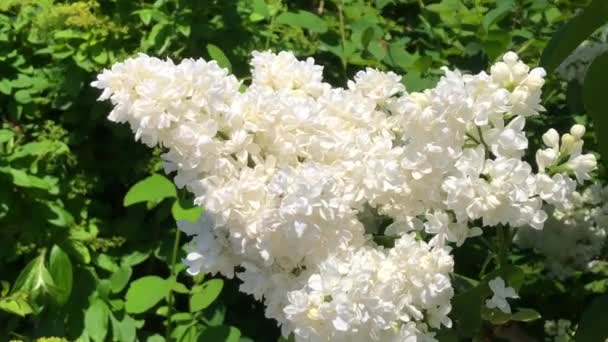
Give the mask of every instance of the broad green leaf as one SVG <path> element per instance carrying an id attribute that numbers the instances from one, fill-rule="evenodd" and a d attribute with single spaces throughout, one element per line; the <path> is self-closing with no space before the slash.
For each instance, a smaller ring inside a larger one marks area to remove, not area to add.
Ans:
<path id="1" fill-rule="evenodd" d="M 14 132 L 10 130 L 6 129 L 0 129 L 0 143 L 4 143 L 10 141 L 14 136 Z"/>
<path id="2" fill-rule="evenodd" d="M 385 7 L 387 5 L 394 2 L 394 0 L 375 0 L 376 8 L 381 9 Z"/>
<path id="3" fill-rule="evenodd" d="M 540 319 L 541 317 L 540 313 L 532 309 L 526 308 L 520 308 L 516 313 L 512 314 L 511 319 L 511 320 L 515 321 L 528 322 L 534 321 Z"/>
<path id="4" fill-rule="evenodd" d="M 39 298 L 47 295 L 56 300 L 58 295 L 58 290 L 51 275 L 45 265 L 45 259 L 44 254 L 41 254 L 34 259 L 21 271 L 14 284 L 12 291 L 14 293 L 21 291 L 31 293 L 33 298 Z"/>
<path id="5" fill-rule="evenodd" d="M 151 251 L 141 251 L 135 250 L 130 253 L 123 255 L 121 261 L 121 265 L 125 265 L 133 267 L 143 262 L 149 258 L 151 253 Z"/>
<path id="6" fill-rule="evenodd" d="M 560 28 L 554 35 L 543 52 L 541 59 L 541 64 L 549 73 L 559 66 L 566 57 L 570 54 L 599 27 L 608 22 L 608 1 L 604 0 L 593 0 L 589 6 L 579 15 Z"/>
<path id="7" fill-rule="evenodd" d="M 158 174 L 155 174 L 137 183 L 131 187 L 124 198 L 123 205 L 128 206 L 138 203 L 145 202 L 159 202 L 165 198 L 176 197 L 176 190 L 174 185 L 166 178 Z"/>
<path id="8" fill-rule="evenodd" d="M 58 246 L 54 245 L 51 250 L 49 260 L 49 270 L 51 275 L 58 290 L 58 295 L 57 299 L 60 305 L 66 303 L 69 298 L 72 291 L 73 281 L 73 272 L 71 260 L 67 254 Z"/>
<path id="9" fill-rule="evenodd" d="M 49 210 L 56 216 L 48 219 L 47 222 L 59 227 L 68 227 L 72 226 L 75 222 L 74 218 L 63 206 L 60 202 L 58 203 L 49 202 L 45 204 Z"/>
<path id="10" fill-rule="evenodd" d="M 27 173 L 20 169 L 16 169 L 8 167 L 0 167 L 0 173 L 5 173 L 11 175 L 14 185 L 21 187 L 28 188 L 36 188 L 44 190 L 52 194 L 57 194 L 58 190 L 57 185 L 57 180 L 52 178 L 41 178 Z"/>
<path id="11" fill-rule="evenodd" d="M 126 342 L 131 342 L 136 341 L 136 321 L 132 317 L 128 315 L 124 315 L 122 322 L 115 318 L 113 314 L 110 314 L 110 318 L 112 325 L 112 331 L 113 337 L 115 341 Z"/>
<path id="12" fill-rule="evenodd" d="M 306 29 L 314 33 L 325 33 L 328 29 L 327 25 L 323 19 L 316 15 L 310 12 L 302 10 L 297 11 L 299 12 L 286 12 L 279 15 L 275 18 L 275 23 L 280 24 Z"/>
<path id="13" fill-rule="evenodd" d="M 70 29 L 65 29 L 67 30 L 56 31 L 54 34 L 54 38 L 57 39 L 84 39 L 83 33 L 79 31 Z"/>
<path id="14" fill-rule="evenodd" d="M 196 312 L 206 308 L 215 301 L 221 292 L 223 285 L 223 280 L 219 279 L 212 279 L 207 281 L 197 288 L 192 290 L 193 292 L 190 298 L 190 312 Z"/>
<path id="15" fill-rule="evenodd" d="M 608 340 L 608 294 L 595 298 L 586 308 L 580 321 L 579 321 L 577 330 L 575 334 L 575 342 L 598 342 Z"/>
<path id="16" fill-rule="evenodd" d="M 165 342 L 165 338 L 160 335 L 156 334 L 155 335 L 149 336 L 146 341 L 147 342 Z"/>
<path id="17" fill-rule="evenodd" d="M 0 298 L 0 309 L 7 312 L 18 315 L 22 317 L 29 314 L 33 312 L 33 309 L 29 303 L 27 293 L 23 292 L 17 292 L 7 297 Z"/>
<path id="18" fill-rule="evenodd" d="M 507 313 L 505 313 L 497 309 L 490 309 L 484 306 L 481 309 L 482 314 L 482 318 L 486 321 L 490 322 L 494 325 L 501 325 L 506 323 L 510 321 L 511 315 Z"/>
<path id="19" fill-rule="evenodd" d="M 606 97 L 605 86 L 606 78 L 608 75 L 608 52 L 605 52 L 596 58 L 588 68 L 584 82 L 583 89 L 583 96 L 584 104 L 592 119 L 595 127 L 596 136 L 598 140 L 600 150 L 604 163 L 608 162 L 608 98 Z"/>
<path id="20" fill-rule="evenodd" d="M 201 217 L 203 210 L 201 207 L 194 207 L 186 209 L 181 205 L 178 199 L 173 205 L 171 210 L 173 218 L 177 221 L 183 220 L 187 220 L 191 222 L 195 222 Z"/>
<path id="21" fill-rule="evenodd" d="M 215 341 L 230 342 L 238 342 L 242 333 L 237 328 L 229 326 L 223 325 L 219 326 L 215 326 L 209 327 L 202 331 L 199 336 L 198 339 L 199 342 Z"/>
<path id="22" fill-rule="evenodd" d="M 497 23 L 514 9 L 515 5 L 514 0 L 501 1 L 496 8 L 492 10 L 485 14 L 484 18 L 482 20 L 482 25 L 486 31 L 493 25 Z"/>
<path id="23" fill-rule="evenodd" d="M 2 93 L 6 95 L 10 95 L 11 94 L 12 86 L 10 80 L 6 79 L 2 79 L 1 81 L 0 79 L 0 93 Z"/>
<path id="24" fill-rule="evenodd" d="M 172 286 L 172 291 L 183 294 L 191 293 L 190 292 L 187 287 L 183 284 L 178 282 L 174 282 Z"/>
<path id="25" fill-rule="evenodd" d="M 86 331 L 90 338 L 94 341 L 105 341 L 108 331 L 109 319 L 110 311 L 106 304 L 100 299 L 95 299 L 91 305 L 86 311 L 85 314 L 84 323 Z"/>
<path id="26" fill-rule="evenodd" d="M 91 260 L 91 256 L 89 251 L 86 245 L 80 241 L 72 239 L 68 239 L 64 245 L 67 252 L 76 257 L 85 264 L 89 264 Z"/>
<path id="27" fill-rule="evenodd" d="M 482 317 L 481 310 L 483 303 L 483 293 L 479 287 L 474 288 L 461 293 L 454 296 L 452 300 L 452 311 L 450 315 L 452 318 L 454 326 L 460 337 L 466 338 L 476 336 L 482 324 Z"/>
<path id="28" fill-rule="evenodd" d="M 212 59 L 216 61 L 220 67 L 228 69 L 229 72 L 231 72 L 232 68 L 231 64 L 229 60 L 221 49 L 217 46 L 213 44 L 207 44 L 207 51 Z"/>
<path id="29" fill-rule="evenodd" d="M 21 104 L 27 104 L 33 101 L 32 100 L 31 94 L 29 90 L 22 89 L 15 92 L 14 97 L 17 102 Z"/>
<path id="30" fill-rule="evenodd" d="M 169 288 L 170 284 L 166 280 L 156 276 L 147 276 L 140 278 L 131 283 L 126 295 L 126 311 L 130 313 L 141 313 L 146 311 L 153 307 L 169 294 Z"/>
<path id="31" fill-rule="evenodd" d="M 189 322 L 187 324 L 181 325 L 176 326 L 171 333 L 171 341 L 184 342 L 196 342 L 200 331 L 204 329 L 201 325 L 193 324 Z M 220 340 L 206 340 L 209 341 L 224 341 Z"/>
<path id="32" fill-rule="evenodd" d="M 131 267 L 122 265 L 118 270 L 114 272 L 110 278 L 110 282 L 111 288 L 112 293 L 118 293 L 122 291 L 127 284 L 132 274 L 132 270 Z"/>
<path id="33" fill-rule="evenodd" d="M 271 16 L 270 11 L 265 1 L 266 0 L 254 0 L 252 1 L 253 5 L 253 11 L 251 15 L 250 16 L 250 20 L 254 22 L 263 20 Z"/>

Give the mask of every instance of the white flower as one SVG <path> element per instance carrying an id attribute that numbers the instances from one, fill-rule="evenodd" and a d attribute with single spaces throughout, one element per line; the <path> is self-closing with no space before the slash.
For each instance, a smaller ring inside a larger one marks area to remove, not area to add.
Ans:
<path id="1" fill-rule="evenodd" d="M 591 179 L 589 173 L 596 169 L 597 163 L 595 156 L 592 154 L 587 154 L 583 155 L 572 156 L 565 165 L 573 171 L 575 175 L 577 180 L 581 183 L 586 180 Z"/>
<path id="2" fill-rule="evenodd" d="M 348 88 L 352 90 L 360 93 L 364 96 L 374 100 L 380 103 L 382 103 L 392 96 L 405 91 L 405 87 L 401 83 L 401 77 L 392 72 L 382 72 L 376 69 L 370 68 L 366 68 L 366 71 L 359 71 L 355 76 L 354 81 L 348 81 Z"/>
<path id="3" fill-rule="evenodd" d="M 486 307 L 492 309 L 496 308 L 505 313 L 511 314 L 511 309 L 509 304 L 507 301 L 508 298 L 520 298 L 512 287 L 506 287 L 504 280 L 500 277 L 493 278 L 495 279 L 490 280 L 488 284 L 493 293 L 493 295 L 491 299 L 486 300 Z"/>

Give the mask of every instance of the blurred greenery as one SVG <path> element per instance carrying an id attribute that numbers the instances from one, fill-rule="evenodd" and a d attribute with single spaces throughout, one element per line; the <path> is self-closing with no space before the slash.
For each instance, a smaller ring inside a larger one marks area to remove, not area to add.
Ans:
<path id="1" fill-rule="evenodd" d="M 238 292 L 238 280 L 186 275 L 182 264 L 184 239 L 176 229 L 175 220 L 196 218 L 202 209 L 192 207 L 191 197 L 161 175 L 160 150 L 149 150 L 133 142 L 128 127 L 108 124 L 109 104 L 95 102 L 99 93 L 88 85 L 102 69 L 140 52 L 176 60 L 188 57 L 214 59 L 240 77 L 248 77 L 251 50 L 292 50 L 298 56 L 313 56 L 324 68 L 325 79 L 339 87 L 358 70 L 367 66 L 400 73 L 409 92 L 432 87 L 440 76 L 440 67 L 446 65 L 472 72 L 482 71 L 509 49 L 517 52 L 529 65 L 538 65 L 543 51 L 559 28 L 580 13 L 591 0 L 156 0 L 85 0 L 81 1 L 39 0 L 0 0 L 0 340 L 77 341 L 277 341 L 280 334 L 275 322 L 265 319 L 262 304 Z M 454 300 L 455 329 L 438 334 L 446 342 L 480 335 L 495 341 L 492 326 L 518 320 L 527 334 L 543 341 L 543 320 L 563 318 L 578 322 L 585 307 L 597 293 L 607 292 L 608 267 L 561 282 L 549 277 L 537 255 L 516 251 L 513 269 L 498 270 L 509 283 L 521 284 L 522 303 L 539 311 L 523 309 L 509 317 L 469 309 L 487 290 L 487 276 L 475 284 L 455 280 L 457 295 Z M 581 91 L 550 75 L 543 95 L 548 114 L 530 121 L 531 143 L 537 145 L 546 126 L 565 129 L 575 122 L 587 122 L 586 111 L 580 100 Z M 486 253 L 478 242 L 468 241 L 466 247 L 456 251 L 457 271 L 463 278 L 478 279 Z M 544 54 L 553 68 L 572 50 L 561 46 L 563 57 L 554 52 Z"/>

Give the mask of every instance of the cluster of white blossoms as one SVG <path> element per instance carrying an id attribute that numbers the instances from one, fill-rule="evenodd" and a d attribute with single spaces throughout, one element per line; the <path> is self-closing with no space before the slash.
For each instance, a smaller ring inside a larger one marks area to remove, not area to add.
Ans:
<path id="1" fill-rule="evenodd" d="M 532 166 L 522 159 L 529 145 L 524 130 L 526 119 L 542 112 L 541 91 L 545 74 L 541 68 L 530 69 L 511 51 L 487 73 L 473 75 L 447 70 L 435 88 L 409 94 L 396 74 L 370 69 L 358 72 L 345 89 L 323 83 L 322 70 L 311 58 L 301 62 L 291 53 L 253 52 L 251 84 L 246 87 L 215 62 L 187 59 L 178 64 L 142 55 L 106 69 L 92 85 L 103 90 L 100 100 L 110 99 L 114 107 L 108 118 L 116 122 L 128 122 L 137 139 L 150 146 L 159 145 L 168 151 L 163 155 L 166 173 L 174 172 L 176 184 L 194 193 L 196 203 L 206 209 L 198 223 L 179 223 L 180 228 L 192 237 L 186 262 L 189 273 L 219 273 L 242 280 L 241 290 L 266 303 L 266 315 L 277 320 L 286 336 L 293 332 L 297 341 L 434 341 L 434 331 L 442 326 L 450 327 L 453 259 L 450 254 L 451 243 L 460 246 L 467 238 L 481 234 L 482 228 L 502 224 L 514 227 L 531 226 L 540 230 L 547 218 L 543 202 L 569 203 L 577 181 L 584 182 L 596 165 L 593 155 L 582 154 L 581 128 L 577 126 L 560 143 L 548 138 L 547 149 L 538 153 L 539 166 Z M 379 234 L 395 243 L 392 249 L 376 243 Z M 368 222 L 387 222 L 388 226 L 372 227 Z"/>
<path id="2" fill-rule="evenodd" d="M 608 187 L 603 187 L 597 183 L 586 188 L 582 193 L 574 192 L 571 205 L 565 208 L 549 207 L 549 217 L 543 230 L 525 229 L 520 229 L 515 237 L 516 244 L 523 248 L 534 248 L 544 257 L 547 265 L 552 274 L 559 278 L 564 278 L 571 275 L 575 271 L 588 269 L 592 260 L 600 255 L 605 244 L 608 231 Z"/>

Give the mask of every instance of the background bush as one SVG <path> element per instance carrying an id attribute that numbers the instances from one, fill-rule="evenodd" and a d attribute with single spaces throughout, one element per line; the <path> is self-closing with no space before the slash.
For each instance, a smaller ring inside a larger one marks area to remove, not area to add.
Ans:
<path id="1" fill-rule="evenodd" d="M 0 340 L 28 340 L 52 336 L 85 341 L 278 341 L 279 331 L 274 322 L 264 319 L 263 306 L 238 291 L 238 280 L 186 275 L 181 264 L 183 240 L 175 227 L 175 219 L 191 219 L 200 213 L 186 193 L 178 190 L 161 173 L 160 150 L 149 150 L 134 142 L 128 127 L 109 124 L 105 118 L 110 109 L 107 103 L 96 103 L 97 92 L 88 85 L 102 69 L 139 52 L 178 60 L 188 57 L 214 59 L 240 77 L 247 77 L 251 50 L 291 50 L 299 56 L 313 56 L 324 68 L 325 79 L 339 86 L 365 65 L 401 74 L 409 92 L 433 86 L 440 76 L 439 67 L 446 65 L 475 73 L 484 69 L 506 51 L 514 50 L 530 65 L 538 65 L 542 52 L 558 28 L 591 2 L 587 0 L 320 0 L 313 1 L 249 0 L 106 0 L 102 1 L 0 0 L 0 334 Z M 548 276 L 540 256 L 519 251 L 511 258 L 523 286 L 522 302 L 539 310 L 516 326 L 541 342 L 545 337 L 545 320 L 568 319 L 577 324 L 589 299 L 608 289 L 608 263 L 600 262 L 590 271 L 561 282 Z M 547 125 L 564 130 L 576 121 L 588 124 L 579 86 L 550 77 L 543 93 L 547 114 L 529 121 L 532 144 L 537 144 Z M 471 245 L 457 251 L 455 287 L 459 291 L 459 280 L 477 279 L 487 257 L 482 246 Z M 466 313 L 466 301 L 457 296 L 454 302 L 457 327 L 478 327 L 480 340 L 498 340 L 497 322 Z M 457 335 L 445 333 L 445 341 L 457 341 Z"/>

